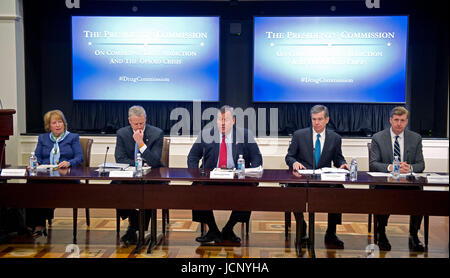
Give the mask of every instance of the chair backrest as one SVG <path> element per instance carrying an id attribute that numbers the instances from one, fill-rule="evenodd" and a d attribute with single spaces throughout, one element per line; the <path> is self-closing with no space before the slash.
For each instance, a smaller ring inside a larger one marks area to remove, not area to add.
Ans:
<path id="1" fill-rule="evenodd" d="M 170 149 L 170 139 L 168 138 L 164 138 L 162 151 L 161 158 L 161 163 L 162 163 L 164 167 L 169 167 L 169 163 Z"/>
<path id="2" fill-rule="evenodd" d="M 80 142 L 83 153 L 83 162 L 82 166 L 84 167 L 88 167 L 90 166 L 91 154 L 91 150 L 93 142 L 93 139 L 84 138 L 80 138 Z"/>
<path id="3" fill-rule="evenodd" d="M 371 142 L 369 142 L 367 143 L 368 153 L 368 162 L 369 170 L 370 172 L 370 167 L 371 151 Z"/>

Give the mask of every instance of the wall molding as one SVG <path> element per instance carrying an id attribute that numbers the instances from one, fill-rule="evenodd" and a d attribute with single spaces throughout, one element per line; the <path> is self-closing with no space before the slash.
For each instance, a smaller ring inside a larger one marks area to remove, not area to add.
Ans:
<path id="1" fill-rule="evenodd" d="M 426 167 L 424 171 L 431 172 L 449 172 L 449 139 L 425 139 L 422 141 Z M 288 169 L 284 160 L 291 138 L 255 138 L 263 156 L 263 162 L 264 168 L 271 169 Z M 368 171 L 368 156 L 367 143 L 371 141 L 371 138 L 365 138 L 351 139 L 343 138 L 342 143 L 343 154 L 348 163 L 352 157 L 356 158 L 359 164 L 359 169 L 363 171 Z M 170 154 L 170 167 L 187 167 L 187 156 L 192 145 L 196 141 L 196 136 L 177 136 L 173 137 L 166 137 L 171 139 Z M 115 136 L 81 136 L 81 138 L 92 138 L 94 142 L 91 153 L 91 165 L 95 166 L 103 163 L 106 147 L 109 146 L 110 150 L 107 158 L 107 162 L 114 162 L 114 153 L 116 138 Z M 38 135 L 22 135 L 19 139 L 19 146 L 18 150 L 19 160 L 19 165 L 26 165 L 30 154 L 35 149 L 38 139 Z M 8 148 L 6 151 L 11 152 Z"/>

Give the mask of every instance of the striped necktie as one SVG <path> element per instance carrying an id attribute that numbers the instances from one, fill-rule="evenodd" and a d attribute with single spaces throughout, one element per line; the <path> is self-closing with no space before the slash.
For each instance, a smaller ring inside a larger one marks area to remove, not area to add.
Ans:
<path id="1" fill-rule="evenodd" d="M 398 140 L 399 136 L 397 136 L 399 135 L 395 136 L 394 149 L 394 157 L 397 156 L 398 156 L 398 158 L 401 162 L 400 151 L 400 146 Z"/>

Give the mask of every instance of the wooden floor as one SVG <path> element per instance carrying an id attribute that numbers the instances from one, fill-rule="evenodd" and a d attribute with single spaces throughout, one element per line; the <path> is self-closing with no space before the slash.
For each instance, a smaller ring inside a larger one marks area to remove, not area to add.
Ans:
<path id="1" fill-rule="evenodd" d="M 297 258 L 294 242 L 295 235 L 293 232 L 286 242 L 284 234 L 284 213 L 278 212 L 252 212 L 250 232 L 248 239 L 242 232 L 242 227 L 239 222 L 235 228 L 235 233 L 243 239 L 241 245 L 229 246 L 216 245 L 202 246 L 194 240 L 200 233 L 200 227 L 198 223 L 191 221 L 191 211 L 183 210 L 170 210 L 170 229 L 166 238 L 151 254 L 146 254 L 146 248 L 139 254 L 132 253 L 135 246 L 125 247 L 119 242 L 119 238 L 116 234 L 115 210 L 107 209 L 91 209 L 91 227 L 86 226 L 84 214 L 84 209 L 79 209 L 78 230 L 78 238 L 77 245 L 80 251 L 80 257 L 93 258 L 271 258 Z M 64 258 L 72 255 L 65 248 L 72 243 L 72 209 L 56 209 L 55 216 L 48 237 L 41 237 L 34 240 L 26 236 L 14 236 L 9 244 L 0 245 L 0 258 Z M 429 246 L 427 252 L 421 253 L 409 252 L 408 245 L 409 216 L 391 215 L 387 229 L 387 234 L 392 246 L 392 250 L 388 252 L 379 251 L 379 258 L 449 258 L 449 222 L 448 217 L 430 217 L 430 225 Z M 373 242 L 373 235 L 368 233 L 367 224 L 367 215 L 343 214 L 343 225 L 339 225 L 337 230 L 338 236 L 345 242 L 345 248 L 341 250 L 326 249 L 324 245 L 324 235 L 327 225 L 327 214 L 316 214 L 316 258 L 366 258 L 366 247 Z M 216 211 L 215 214 L 220 230 L 226 222 L 230 213 L 226 211 Z M 121 221 L 121 236 L 125 231 L 128 225 L 128 221 Z M 311 257 L 307 249 L 302 249 L 304 258 Z M 161 229 L 161 216 L 158 210 L 158 228 Z M 419 235 L 423 243 L 423 229 Z"/>

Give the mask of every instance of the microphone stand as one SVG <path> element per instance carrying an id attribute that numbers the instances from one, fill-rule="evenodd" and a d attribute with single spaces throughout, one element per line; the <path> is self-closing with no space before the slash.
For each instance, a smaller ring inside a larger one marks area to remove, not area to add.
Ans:
<path id="1" fill-rule="evenodd" d="M 205 165 L 205 148 L 203 145 L 202 153 L 203 151 L 202 158 L 202 166 L 200 171 L 200 175 L 202 176 L 206 176 Z"/>
<path id="2" fill-rule="evenodd" d="M 412 164 L 407 162 L 410 166 L 410 170 L 408 175 L 406 176 L 407 180 L 414 180 L 415 178 L 415 176 L 413 174 Z M 406 158 L 410 159 L 408 158 L 410 158 L 409 155 L 409 151 L 407 151 L 406 155 L 407 153 Z"/>
<path id="3" fill-rule="evenodd" d="M 105 169 L 107 154 L 109 149 L 109 146 L 107 146 L 104 160 L 103 168 L 101 172 L 100 173 L 101 176 L 105 176 L 107 175 L 107 171 L 106 173 Z"/>
<path id="4" fill-rule="evenodd" d="M 312 162 L 313 166 L 313 172 L 312 177 L 316 177 L 318 176 L 315 172 L 315 163 L 316 165 L 315 158 L 315 147 L 313 147 L 313 157 L 312 155 L 313 160 L 312 158 L 313 164 Z"/>
<path id="5" fill-rule="evenodd" d="M 0 158 L 0 170 L 4 169 L 3 168 L 2 166 L 3 164 L 3 158 L 6 147 L 6 144 L 3 144 L 2 153 L 1 151 Z"/>

